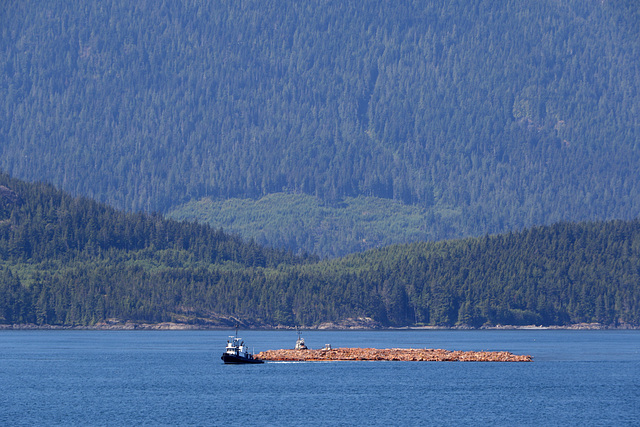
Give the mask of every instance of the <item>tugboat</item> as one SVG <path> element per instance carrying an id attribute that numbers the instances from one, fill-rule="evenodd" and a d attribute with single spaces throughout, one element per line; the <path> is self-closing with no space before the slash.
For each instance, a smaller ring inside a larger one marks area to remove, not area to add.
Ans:
<path id="1" fill-rule="evenodd" d="M 241 339 L 237 335 L 237 327 L 235 336 L 230 336 L 225 351 L 222 355 L 221 358 L 225 364 L 261 364 L 265 362 L 263 360 L 254 358 L 253 354 L 249 352 L 247 347 Z"/>

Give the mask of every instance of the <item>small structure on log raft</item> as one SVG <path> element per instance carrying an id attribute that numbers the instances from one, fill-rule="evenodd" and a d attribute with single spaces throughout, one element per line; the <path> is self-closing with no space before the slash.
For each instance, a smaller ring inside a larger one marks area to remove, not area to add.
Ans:
<path id="1" fill-rule="evenodd" d="M 308 348 L 305 343 L 304 338 L 301 337 L 301 332 L 297 329 L 298 338 L 295 345 L 295 350 L 308 350 Z"/>

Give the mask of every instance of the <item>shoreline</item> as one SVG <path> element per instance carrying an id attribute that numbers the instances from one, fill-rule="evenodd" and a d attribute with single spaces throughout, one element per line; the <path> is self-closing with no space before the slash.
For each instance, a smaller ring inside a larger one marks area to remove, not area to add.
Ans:
<path id="1" fill-rule="evenodd" d="M 313 327 L 295 327 L 280 325 L 240 325 L 243 330 L 262 330 L 266 331 L 287 330 L 293 330 L 297 329 L 311 331 L 317 330 L 326 331 L 346 331 L 355 330 L 359 331 L 410 330 L 473 330 L 477 331 L 484 330 L 640 330 L 640 326 L 632 325 L 609 326 L 596 323 L 581 323 L 569 325 L 552 325 L 548 326 L 536 325 L 506 325 L 484 326 L 477 328 L 466 326 L 449 327 L 437 326 L 378 327 L 370 327 L 358 325 L 339 325 L 333 324 L 329 325 L 323 324 Z M 100 323 L 91 326 L 77 325 L 47 325 L 25 324 L 0 324 L 0 331 L 7 330 L 87 330 L 106 331 L 110 330 L 119 331 L 143 330 L 231 330 L 235 327 L 231 325 L 203 325 L 167 322 L 157 323 L 141 323 L 135 322 L 113 323 Z"/>

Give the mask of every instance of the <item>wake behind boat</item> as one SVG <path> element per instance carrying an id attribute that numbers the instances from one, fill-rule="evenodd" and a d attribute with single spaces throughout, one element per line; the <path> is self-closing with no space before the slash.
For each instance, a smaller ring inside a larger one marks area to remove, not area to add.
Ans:
<path id="1" fill-rule="evenodd" d="M 237 329 L 235 336 L 230 336 L 225 351 L 221 357 L 221 358 L 225 364 L 260 364 L 265 362 L 260 359 L 254 358 L 253 354 L 249 352 L 248 348 L 241 339 L 242 338 L 237 337 Z"/>

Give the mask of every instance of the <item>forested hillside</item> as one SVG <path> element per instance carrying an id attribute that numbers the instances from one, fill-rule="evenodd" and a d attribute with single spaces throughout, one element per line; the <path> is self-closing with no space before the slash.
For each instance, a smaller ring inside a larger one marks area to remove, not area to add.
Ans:
<path id="1" fill-rule="evenodd" d="M 421 323 L 450 325 L 463 324 L 478 326 L 485 324 L 564 324 L 586 322 L 598 322 L 608 325 L 640 323 L 640 220 L 603 222 L 563 223 L 495 236 L 435 243 L 417 243 L 406 246 L 395 246 L 348 257 L 334 263 L 337 272 L 342 268 L 356 272 L 363 282 L 371 281 L 385 303 L 385 320 L 393 324 Z"/>
<path id="2" fill-rule="evenodd" d="M 176 288 L 192 290 L 217 277 L 219 286 L 236 286 L 237 282 L 251 276 L 253 269 L 309 262 L 309 258 L 295 256 L 282 250 L 265 248 L 203 225 L 166 220 L 156 215 L 124 213 L 85 198 L 73 198 L 47 184 L 27 184 L 0 173 L 0 323 L 79 324 L 86 325 L 111 317 L 157 321 L 191 313 L 190 302 L 182 299 L 176 292 Z M 220 298 L 209 290 L 201 302 L 193 302 L 198 308 Z M 233 289 L 234 298 L 244 294 L 245 289 Z M 225 312 L 234 311 L 225 309 L 230 300 L 224 300 Z M 227 280 L 233 280 L 232 284 L 223 284 Z"/>
<path id="3" fill-rule="evenodd" d="M 363 196 L 392 199 L 424 209 L 425 234 L 444 237 L 478 235 L 567 220 L 634 218 L 640 210 L 640 80 L 640 12 L 635 1 L 565 0 L 507 1 L 339 1 L 317 2 L 277 1 L 7 1 L 0 8 L 0 169 L 18 178 L 48 181 L 74 194 L 90 197 L 125 210 L 162 212 L 197 199 L 257 198 L 277 192 L 312 195 L 322 203 L 339 203 L 343 198 Z"/>
<path id="4" fill-rule="evenodd" d="M 640 325 L 640 220 L 574 224 L 564 223 L 515 233 L 454 241 L 394 246 L 330 261 L 292 255 L 283 251 L 263 248 L 203 225 L 167 221 L 156 215 L 123 213 L 90 200 L 71 197 L 46 184 L 29 184 L 0 175 L 0 324 L 22 324 L 88 326 L 106 322 L 172 322 L 211 326 L 229 326 L 238 318 L 247 326 L 316 326 L 324 322 L 342 323 L 355 318 L 371 318 L 370 324 L 386 326 L 427 325 L 468 325 L 525 324 L 562 325 L 584 322 L 599 322 L 607 326 Z"/>
<path id="5" fill-rule="evenodd" d="M 166 216 L 179 220 L 196 220 L 200 222 L 214 224 L 228 232 L 236 233 L 259 244 L 292 250 L 301 253 L 313 253 L 323 257 L 334 257 L 399 243 L 414 241 L 437 240 L 447 237 L 447 231 L 440 228 L 443 224 L 450 225 L 460 213 L 452 210 L 435 213 L 419 206 L 404 204 L 400 201 L 364 196 L 343 198 L 340 202 L 325 202 L 313 196 L 297 194 L 274 193 L 255 200 L 235 198 L 220 200 L 205 198 L 185 204 L 168 212 Z"/>

